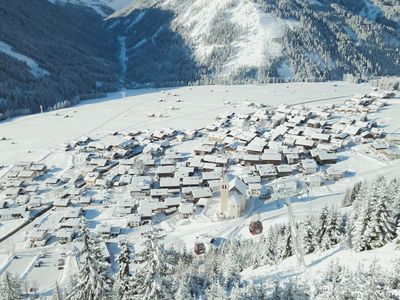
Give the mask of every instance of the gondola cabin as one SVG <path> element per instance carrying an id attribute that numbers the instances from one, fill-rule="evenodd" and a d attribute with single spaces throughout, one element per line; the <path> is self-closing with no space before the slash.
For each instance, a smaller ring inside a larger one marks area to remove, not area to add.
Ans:
<path id="1" fill-rule="evenodd" d="M 249 226 L 249 230 L 252 235 L 257 235 L 262 233 L 263 231 L 263 226 L 261 221 L 259 220 L 257 221 L 252 221 Z"/>
<path id="2" fill-rule="evenodd" d="M 205 253 L 206 248 L 205 247 L 204 243 L 198 241 L 198 239 L 197 239 L 194 246 L 194 251 L 196 255 L 200 255 L 204 253 Z"/>

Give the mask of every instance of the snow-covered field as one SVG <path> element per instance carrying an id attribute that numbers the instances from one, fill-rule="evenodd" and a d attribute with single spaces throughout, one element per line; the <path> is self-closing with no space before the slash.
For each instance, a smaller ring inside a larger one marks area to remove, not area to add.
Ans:
<path id="1" fill-rule="evenodd" d="M 241 103 L 246 99 L 252 102 L 272 105 L 306 103 L 339 103 L 355 94 L 371 91 L 371 87 L 367 85 L 356 85 L 343 82 L 328 83 L 303 83 L 233 86 L 205 86 L 176 88 L 167 90 L 178 96 L 167 96 L 159 90 L 149 89 L 126 91 L 126 95 L 123 99 L 120 92 L 115 93 L 104 99 L 86 101 L 77 106 L 52 112 L 22 117 L 0 123 L 0 137 L 5 137 L 11 140 L 0 142 L 0 149 L 1 153 L 0 164 L 11 164 L 21 160 L 41 160 L 53 150 L 64 143 L 85 135 L 100 137 L 114 131 L 120 131 L 132 129 L 160 129 L 166 127 L 181 129 L 190 129 L 201 128 L 211 123 L 217 115 L 231 110 L 246 111 L 246 108 L 241 107 Z M 163 114 L 158 118 L 148 118 L 148 113 Z M 224 100 L 229 100 L 233 105 L 224 105 Z M 166 98 L 165 102 L 157 102 L 161 98 Z M 183 102 L 177 103 L 178 98 Z M 178 110 L 171 110 L 175 106 Z"/>
<path id="2" fill-rule="evenodd" d="M 249 108 L 242 104 L 244 100 L 276 106 L 283 103 L 292 104 L 317 105 L 327 103 L 341 103 L 355 94 L 363 94 L 371 91 L 371 86 L 351 84 L 344 82 L 329 82 L 327 83 L 302 83 L 236 86 L 211 86 L 185 87 L 161 90 L 152 89 L 127 91 L 111 94 L 105 99 L 86 101 L 77 106 L 48 113 L 21 117 L 0 123 L 0 139 L 6 137 L 0 143 L 0 165 L 7 166 L 0 170 L 0 178 L 12 164 L 22 160 L 40 161 L 55 169 L 55 173 L 59 175 L 67 171 L 75 163 L 72 155 L 61 150 L 62 144 L 83 136 L 90 136 L 96 138 L 104 137 L 113 131 L 160 129 L 167 127 L 178 129 L 200 129 L 212 123 L 218 114 L 233 111 L 244 114 Z M 26 239 L 25 232 L 33 228 L 38 221 L 50 228 L 56 225 L 63 211 L 50 211 L 24 229 L 0 244 L 0 278 L 6 270 L 11 270 L 40 290 L 44 295 L 53 288 L 56 280 L 61 284 L 67 284 L 68 274 L 72 274 L 77 268 L 75 258 L 70 253 L 74 250 L 52 243 L 42 249 L 26 249 Z M 253 200 L 239 219 L 219 220 L 205 211 L 187 220 L 182 220 L 176 215 L 159 223 L 166 233 L 166 246 L 191 248 L 196 237 L 207 240 L 211 237 L 236 238 L 252 238 L 247 229 L 252 215 L 259 213 L 265 229 L 272 224 L 287 221 L 287 210 L 282 203 L 275 203 L 265 206 L 258 200 Z M 342 200 L 345 190 L 357 181 L 373 178 L 380 174 L 389 176 L 400 176 L 400 160 L 386 161 L 365 153 L 358 147 L 340 153 L 340 160 L 337 166 L 350 174 L 341 181 L 312 190 L 306 195 L 294 200 L 293 207 L 298 220 L 307 214 L 319 212 L 322 206 L 338 204 Z M 371 116 L 389 132 L 397 132 L 400 128 L 400 102 L 398 98 L 389 101 L 390 106 Z M 354 263 L 373 260 L 374 251 L 361 256 L 347 253 L 343 250 L 334 249 L 326 257 L 307 257 L 313 268 L 325 268 L 329 260 L 337 258 L 346 263 L 350 258 Z M 86 217 L 90 228 L 103 221 L 122 226 L 126 223 L 126 219 L 113 217 L 111 208 L 99 206 L 86 211 Z M 244 274 L 249 278 L 261 280 L 273 275 L 270 270 L 260 269 L 255 273 Z M 131 240 L 138 241 L 143 228 L 124 231 L 124 236 Z M 288 277 L 294 269 L 294 256 L 286 261 L 281 270 Z M 66 267 L 60 271 L 55 264 L 61 255 L 66 257 Z M 48 253 L 43 259 L 44 265 L 40 270 L 33 266 L 43 252 Z M 14 226 L 14 221 L 6 221 L 0 229 L 0 235 Z M 193 145 L 189 142 L 178 146 L 180 151 L 189 150 Z M 43 272 L 53 280 L 43 280 Z M 13 253 L 17 254 L 19 258 L 13 258 Z M 390 263 L 391 257 L 384 260 Z M 215 201 L 210 207 L 218 205 Z M 157 117 L 148 117 L 154 113 Z M 158 102 L 161 97 L 164 101 Z"/>

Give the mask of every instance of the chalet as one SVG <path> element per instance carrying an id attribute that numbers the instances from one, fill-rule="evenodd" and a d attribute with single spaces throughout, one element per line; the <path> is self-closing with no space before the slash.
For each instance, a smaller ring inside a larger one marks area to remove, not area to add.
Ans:
<path id="1" fill-rule="evenodd" d="M 258 164 L 260 163 L 260 155 L 250 154 L 245 154 L 241 160 L 242 161 L 242 165 L 248 165 L 246 166 Z"/>
<path id="2" fill-rule="evenodd" d="M 311 187 L 318 187 L 322 185 L 323 185 L 323 180 L 321 176 L 314 174 L 316 175 L 312 175 L 308 177 L 307 178 L 307 184 Z"/>
<path id="3" fill-rule="evenodd" d="M 282 154 L 278 152 L 271 150 L 273 151 L 266 151 L 261 155 L 259 160 L 260 162 L 260 164 L 265 164 L 280 165 L 282 162 Z"/>
<path id="4" fill-rule="evenodd" d="M 60 244 L 65 244 L 73 241 L 76 236 L 76 231 L 70 229 L 62 228 L 63 229 L 59 229 L 56 233 L 56 236 Z"/>
<path id="5" fill-rule="evenodd" d="M 173 177 L 164 177 L 160 178 L 160 188 L 178 189 L 180 188 L 181 183 L 179 178 Z"/>
<path id="6" fill-rule="evenodd" d="M 53 177 L 48 178 L 45 183 L 46 183 L 47 186 L 55 186 L 61 183 L 61 182 L 60 178 L 56 177 L 53 176 Z"/>
<path id="7" fill-rule="evenodd" d="M 311 119 L 307 121 L 307 126 L 313 128 L 319 128 L 321 127 L 321 123 L 320 120 L 316 119 Z"/>
<path id="8" fill-rule="evenodd" d="M 41 204 L 41 199 L 35 198 L 31 199 L 30 199 L 27 205 L 27 209 L 31 211 L 41 207 L 42 203 Z"/>
<path id="9" fill-rule="evenodd" d="M 158 176 L 159 178 L 164 177 L 174 177 L 175 171 L 175 166 L 158 166 L 155 172 Z"/>
<path id="10" fill-rule="evenodd" d="M 318 143 L 328 143 L 330 141 L 331 137 L 331 135 L 330 134 L 320 133 L 315 133 L 311 135 L 311 139 L 317 142 Z"/>
<path id="11" fill-rule="evenodd" d="M 371 148 L 374 150 L 379 151 L 387 150 L 389 147 L 389 146 L 384 140 L 376 140 L 371 144 Z"/>
<path id="12" fill-rule="evenodd" d="M 30 200 L 30 196 L 27 194 L 23 195 L 20 195 L 15 198 L 15 203 L 17 203 L 19 205 L 23 205 L 27 204 Z"/>
<path id="13" fill-rule="evenodd" d="M 271 164 L 265 164 L 261 165 L 256 165 L 256 169 L 259 175 L 262 179 L 274 179 L 278 177 L 278 174 L 275 166 Z"/>
<path id="14" fill-rule="evenodd" d="M 4 190 L 4 195 L 7 197 L 14 198 L 18 196 L 19 195 L 23 194 L 23 189 L 20 187 L 9 187 Z"/>
<path id="15" fill-rule="evenodd" d="M 293 167 L 290 165 L 286 165 L 282 164 L 284 165 L 278 165 L 277 168 L 278 177 L 282 177 L 292 175 L 293 171 Z"/>
<path id="16" fill-rule="evenodd" d="M 159 199 L 163 199 L 169 196 L 169 190 L 167 188 L 163 188 L 161 189 L 151 189 L 150 193 L 150 197 Z"/>
<path id="17" fill-rule="evenodd" d="M 317 154 L 316 159 L 316 161 L 321 164 L 335 164 L 337 161 L 337 155 L 334 153 L 327 153 L 326 151 L 322 151 L 322 150 Z"/>
<path id="18" fill-rule="evenodd" d="M 192 199 L 197 202 L 200 198 L 210 198 L 212 197 L 212 193 L 210 188 L 208 187 L 197 187 L 192 189 Z"/>
<path id="19" fill-rule="evenodd" d="M 343 178 L 343 172 L 337 169 L 338 168 L 331 168 L 333 167 L 329 168 L 325 171 L 325 176 L 327 180 L 332 180 L 334 181 L 339 180 Z"/>
<path id="20" fill-rule="evenodd" d="M 261 184 L 259 183 L 250 183 L 249 185 L 248 183 L 247 193 L 249 197 L 260 197 L 261 193 Z"/>
<path id="21" fill-rule="evenodd" d="M 182 186 L 199 186 L 202 182 L 203 181 L 202 178 L 198 177 L 183 177 L 182 180 Z"/>
<path id="22" fill-rule="evenodd" d="M 138 209 L 138 214 L 140 215 L 142 224 L 143 223 L 145 223 L 151 220 L 153 215 L 153 208 L 155 208 L 155 206 L 154 202 L 152 202 L 146 199 L 142 199 L 144 200 L 141 200 Z"/>
<path id="23" fill-rule="evenodd" d="M 220 191 L 220 180 L 218 179 L 214 179 L 216 180 L 208 180 L 205 185 L 209 187 L 210 188 L 212 192 L 216 192 Z"/>
<path id="24" fill-rule="evenodd" d="M 28 234 L 28 238 L 30 247 L 42 247 L 46 245 L 51 236 L 47 229 L 33 228 Z"/>
<path id="25" fill-rule="evenodd" d="M 299 154 L 295 153 L 287 153 L 289 154 L 285 154 L 285 157 L 288 164 L 296 164 L 299 160 Z"/>
<path id="26" fill-rule="evenodd" d="M 74 229 L 76 230 L 80 228 L 80 220 L 79 218 L 75 218 L 65 219 L 62 218 L 59 223 L 58 226 L 59 229 Z"/>
<path id="27" fill-rule="evenodd" d="M 305 159 L 301 161 L 301 165 L 304 174 L 313 174 L 317 172 L 317 166 L 316 162 L 312 159 Z"/>
<path id="28" fill-rule="evenodd" d="M 57 199 L 54 201 L 53 202 L 53 206 L 57 208 L 64 208 L 69 206 L 71 200 L 70 197 L 65 197 L 67 198 L 61 198 Z"/>
<path id="29" fill-rule="evenodd" d="M 296 139 L 295 144 L 296 146 L 300 146 L 304 148 L 305 149 L 312 149 L 314 146 L 314 141 L 312 140 L 307 139 L 303 137 L 300 137 Z"/>
<path id="30" fill-rule="evenodd" d="M 29 170 L 23 170 L 18 173 L 18 178 L 25 180 L 33 179 L 36 175 L 37 174 L 33 171 Z"/>
<path id="31" fill-rule="evenodd" d="M 132 180 L 130 190 L 132 196 L 139 196 L 143 194 L 146 195 L 150 195 L 150 191 L 152 187 L 152 178 L 149 176 L 136 176 L 132 178 Z"/>
<path id="32" fill-rule="evenodd" d="M 133 227 L 137 227 L 141 225 L 141 216 L 138 214 L 131 214 L 133 215 L 129 215 L 127 219 L 127 226 L 132 228 Z"/>
<path id="33" fill-rule="evenodd" d="M 179 212 L 182 218 L 187 218 L 192 215 L 193 215 L 194 209 L 194 204 L 191 202 L 181 202 L 181 204 L 179 206 Z"/>
<path id="34" fill-rule="evenodd" d="M 112 228 L 111 225 L 105 224 L 97 224 L 96 229 L 97 234 L 101 236 L 104 239 L 109 239 L 111 236 L 111 232 Z"/>
<path id="35" fill-rule="evenodd" d="M 262 182 L 261 181 L 261 177 L 256 175 L 250 175 L 242 177 L 243 182 L 247 184 L 258 183 Z"/>
<path id="36" fill-rule="evenodd" d="M 194 153 L 197 155 L 203 155 L 203 156 L 207 154 L 212 154 L 215 148 L 214 146 L 210 145 L 200 145 L 202 146 L 198 146 L 194 149 Z"/>
<path id="37" fill-rule="evenodd" d="M 24 206 L 17 206 L 19 207 L 5 208 L 0 209 L 0 221 L 3 221 L 17 219 L 26 218 L 29 216 L 29 212 L 26 211 L 26 207 Z"/>
<path id="38" fill-rule="evenodd" d="M 278 197 L 289 197 L 297 193 L 298 191 L 298 180 L 296 179 L 287 179 L 285 180 L 281 180 L 275 183 L 275 193 L 276 191 Z"/>
<path id="39" fill-rule="evenodd" d="M 88 184 L 94 185 L 96 181 L 96 180 L 100 178 L 100 173 L 96 172 L 90 172 L 84 177 L 84 181 Z"/>

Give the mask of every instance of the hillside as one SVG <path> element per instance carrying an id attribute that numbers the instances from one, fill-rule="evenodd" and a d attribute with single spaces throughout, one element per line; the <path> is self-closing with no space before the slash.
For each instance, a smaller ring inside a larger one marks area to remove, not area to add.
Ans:
<path id="1" fill-rule="evenodd" d="M 248 81 L 269 82 L 288 80 L 300 81 L 342 79 L 344 74 L 350 73 L 365 77 L 400 74 L 399 60 L 400 30 L 398 16 L 399 4 L 394 1 L 334 1 L 330 0 L 320 1 L 297 0 L 293 1 L 248 1 L 227 0 L 210 2 L 205 0 L 187 1 L 178 1 L 172 0 L 159 2 L 153 1 L 135 1 L 132 6 L 115 13 L 108 20 L 114 33 L 126 37 L 128 63 L 127 81 L 143 83 L 174 80 L 192 81 L 195 77 L 200 84 L 205 82 L 240 83 Z M 174 63 L 173 73 L 167 66 L 153 66 L 153 61 L 158 62 L 158 57 L 163 57 L 163 65 Z"/>
<path id="2" fill-rule="evenodd" d="M 17 0 L 12 2 L 0 1 L 1 26 L 0 31 L 0 119 L 18 114 L 40 112 L 40 104 L 45 111 L 77 103 L 80 98 L 116 90 L 121 87 L 131 88 L 141 86 L 171 86 L 193 84 L 233 83 L 342 80 L 348 73 L 366 79 L 374 77 L 400 74 L 400 31 L 399 18 L 400 6 L 397 0 L 358 0 L 349 2 L 340 0 L 290 0 L 279 1 L 251 0 L 191 1 L 173 0 L 165 1 L 143 0 L 34 0 L 28 2 Z"/>
<path id="3" fill-rule="evenodd" d="M 51 108 L 56 104 L 66 100 L 73 103 L 78 95 L 89 93 L 95 90 L 100 91 L 109 91 L 117 88 L 118 76 L 118 69 L 117 58 L 118 47 L 104 27 L 102 18 L 96 13 L 92 9 L 68 4 L 61 6 L 55 5 L 45 0 L 34 0 L 30 1 L 16 0 L 14 1 L 0 1 L 0 114 L 7 111 L 11 116 L 17 109 L 24 109 L 31 113 L 39 112 L 41 104 L 44 110 Z"/>

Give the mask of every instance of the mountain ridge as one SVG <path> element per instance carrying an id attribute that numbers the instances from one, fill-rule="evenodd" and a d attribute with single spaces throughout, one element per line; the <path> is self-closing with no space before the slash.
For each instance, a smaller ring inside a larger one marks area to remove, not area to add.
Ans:
<path id="1" fill-rule="evenodd" d="M 3 16 L 0 36 L 1 48 L 0 79 L 2 79 L 0 95 L 0 112 L 5 116 L 14 114 L 21 109 L 30 113 L 40 111 L 40 105 L 46 110 L 72 104 L 79 100 L 79 95 L 100 93 L 142 86 L 156 86 L 221 83 L 225 84 L 341 80 L 349 74 L 366 79 L 381 76 L 396 76 L 400 75 L 400 4 L 395 0 L 355 0 L 350 3 L 343 0 L 224 0 L 211 2 L 203 0 L 171 0 L 165 1 L 141 0 L 34 0 L 27 2 L 17 0 L 10 3 L 0 2 L 0 12 Z M 49 72 L 43 76 L 35 77 L 27 63 Z"/>

